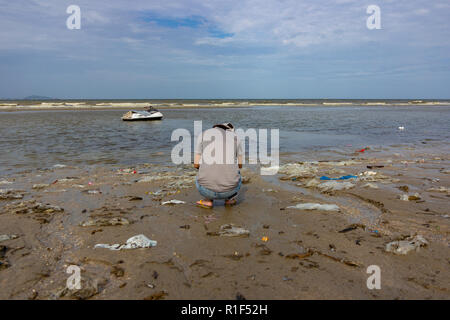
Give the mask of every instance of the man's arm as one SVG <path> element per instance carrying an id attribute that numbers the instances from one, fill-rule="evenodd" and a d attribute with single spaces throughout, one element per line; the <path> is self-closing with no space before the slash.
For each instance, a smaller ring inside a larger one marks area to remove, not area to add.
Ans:
<path id="1" fill-rule="evenodd" d="M 239 169 L 242 169 L 242 159 L 243 159 L 242 155 L 238 155 L 238 165 Z"/>
<path id="2" fill-rule="evenodd" d="M 194 157 L 194 168 L 199 169 L 200 165 L 199 163 L 200 163 L 201 154 L 196 153 Z"/>

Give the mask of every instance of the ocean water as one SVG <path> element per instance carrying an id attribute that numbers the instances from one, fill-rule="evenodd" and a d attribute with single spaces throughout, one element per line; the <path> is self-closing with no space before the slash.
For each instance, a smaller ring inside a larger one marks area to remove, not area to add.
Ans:
<path id="1" fill-rule="evenodd" d="M 193 134 L 193 121 L 202 120 L 204 130 L 216 123 L 231 122 L 237 128 L 280 129 L 280 153 L 285 154 L 299 154 L 300 159 L 313 160 L 317 151 L 330 151 L 334 152 L 355 150 L 370 146 L 395 149 L 397 145 L 409 145 L 417 147 L 427 144 L 432 144 L 437 148 L 447 149 L 450 136 L 450 105 L 428 106 L 361 106 L 357 105 L 325 106 L 285 106 L 259 106 L 248 108 L 212 108 L 170 109 L 161 110 L 164 115 L 163 121 L 133 122 L 124 122 L 120 119 L 125 110 L 57 110 L 0 112 L 0 175 L 7 175 L 26 170 L 51 167 L 56 164 L 80 166 L 84 165 L 161 163 L 170 162 L 171 149 L 177 142 L 171 142 L 171 133 L 178 128 L 186 128 Z M 401 125 L 405 130 L 398 130 Z"/>

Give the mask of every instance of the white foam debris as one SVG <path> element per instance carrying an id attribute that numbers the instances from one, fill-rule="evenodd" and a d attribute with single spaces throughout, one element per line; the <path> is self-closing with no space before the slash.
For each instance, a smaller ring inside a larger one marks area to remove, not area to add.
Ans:
<path id="1" fill-rule="evenodd" d="M 377 189 L 379 188 L 376 184 L 372 183 L 367 183 L 365 184 L 361 187 L 373 189 Z"/>
<path id="2" fill-rule="evenodd" d="M 7 189 L 0 189 L 0 200 L 9 200 L 22 199 L 24 196 L 24 192 L 23 190 Z"/>
<path id="3" fill-rule="evenodd" d="M 48 184 L 34 184 L 32 187 L 32 189 L 41 189 L 51 186 Z"/>
<path id="4" fill-rule="evenodd" d="M 289 209 L 293 209 L 308 210 L 313 210 L 332 211 L 340 211 L 340 209 L 337 205 L 333 204 L 327 204 L 309 203 L 303 203 L 293 206 L 289 206 L 285 208 Z"/>
<path id="5" fill-rule="evenodd" d="M 426 191 L 432 192 L 435 192 L 450 193 L 450 188 L 446 188 L 446 187 L 441 186 L 437 188 L 431 188 Z"/>
<path id="6" fill-rule="evenodd" d="M 170 205 L 181 204 L 185 204 L 185 202 L 180 200 L 174 199 L 172 200 L 166 201 L 161 203 L 161 205 Z"/>
<path id="7" fill-rule="evenodd" d="M 0 242 L 1 242 L 9 240 L 17 239 L 19 236 L 12 234 L 14 235 L 10 235 L 4 234 L 5 235 L 0 235 Z"/>
<path id="8" fill-rule="evenodd" d="M 420 194 L 416 193 L 414 195 L 410 195 L 406 194 L 398 195 L 397 198 L 403 201 L 411 201 L 420 200 L 421 198 Z"/>
<path id="9" fill-rule="evenodd" d="M 250 231 L 241 227 L 236 226 L 232 224 L 227 224 L 220 226 L 219 232 L 213 234 L 215 235 L 216 234 L 220 236 L 231 237 L 247 237 L 250 235 Z"/>
<path id="10" fill-rule="evenodd" d="M 0 180 L 0 185 L 8 185 L 13 183 L 7 180 Z"/>
<path id="11" fill-rule="evenodd" d="M 276 175 L 279 171 L 280 167 L 278 166 L 272 166 L 270 167 L 261 167 L 260 170 L 260 174 L 263 175 Z"/>
<path id="12" fill-rule="evenodd" d="M 399 179 L 394 179 L 387 176 L 381 174 L 381 173 L 374 171 L 366 171 L 358 174 L 358 178 L 360 181 L 375 182 L 380 182 L 385 184 L 388 183 L 397 182 L 398 180 Z"/>
<path id="13" fill-rule="evenodd" d="M 388 252 L 392 252 L 392 253 L 401 255 L 405 255 L 412 251 L 418 251 L 420 247 L 424 247 L 428 245 L 428 241 L 420 235 L 416 235 L 415 237 L 410 237 L 405 240 L 398 241 L 394 241 L 387 244 L 385 250 Z"/>
<path id="14" fill-rule="evenodd" d="M 115 244 L 111 245 L 107 244 L 97 244 L 93 247 L 96 248 L 103 248 L 111 250 L 120 250 L 127 249 L 148 248 L 153 247 L 157 245 L 157 241 L 151 240 L 144 235 L 140 234 L 132 237 L 127 240 L 125 244 Z"/>
<path id="15" fill-rule="evenodd" d="M 288 179 L 295 178 L 310 178 L 316 176 L 318 169 L 314 166 L 308 163 L 303 164 L 295 163 L 289 163 L 284 165 L 279 168 L 278 172 L 286 175 Z"/>
<path id="16" fill-rule="evenodd" d="M 318 188 L 323 192 L 336 191 L 343 190 L 347 190 L 352 188 L 355 187 L 355 184 L 350 182 L 343 182 L 331 181 L 327 181 L 327 182 L 319 184 L 317 187 Z"/>

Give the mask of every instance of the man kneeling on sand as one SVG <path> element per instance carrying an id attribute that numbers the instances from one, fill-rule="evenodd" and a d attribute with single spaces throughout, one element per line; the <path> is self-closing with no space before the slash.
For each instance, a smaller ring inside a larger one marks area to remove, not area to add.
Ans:
<path id="1" fill-rule="evenodd" d="M 205 208 L 212 208 L 214 200 L 225 200 L 225 205 L 232 205 L 236 204 L 236 197 L 241 185 L 241 177 L 239 169 L 242 168 L 242 156 L 243 152 L 241 143 L 237 136 L 231 123 L 225 123 L 212 126 L 214 127 L 206 130 L 198 136 L 195 150 L 194 165 L 199 171 L 196 180 L 196 186 L 199 192 L 204 198 L 196 203 L 199 206 Z"/>

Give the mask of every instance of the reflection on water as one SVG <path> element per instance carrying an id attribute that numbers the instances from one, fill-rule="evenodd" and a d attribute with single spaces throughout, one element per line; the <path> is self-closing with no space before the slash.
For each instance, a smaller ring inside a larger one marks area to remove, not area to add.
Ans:
<path id="1" fill-rule="evenodd" d="M 119 119 L 125 111 L 119 110 L 0 112 L 0 174 L 12 173 L 18 170 L 49 167 L 55 164 L 77 165 L 107 163 L 129 164 L 170 161 L 170 152 L 175 142 L 170 141 L 172 130 L 183 127 L 193 132 L 193 120 L 202 120 L 204 130 L 216 123 L 231 122 L 236 126 L 244 129 L 255 128 L 280 129 L 280 152 L 299 152 L 325 148 L 337 150 L 352 147 L 364 147 L 368 145 L 384 146 L 407 143 L 420 144 L 431 140 L 445 143 L 449 140 L 450 130 L 450 106 L 428 107 L 423 106 L 367 107 L 350 106 L 316 107 L 289 107 L 285 106 L 223 109 L 185 109 L 163 110 L 165 118 L 161 121 L 145 122 L 124 122 Z M 405 126 L 405 131 L 398 130 L 398 126 Z"/>

